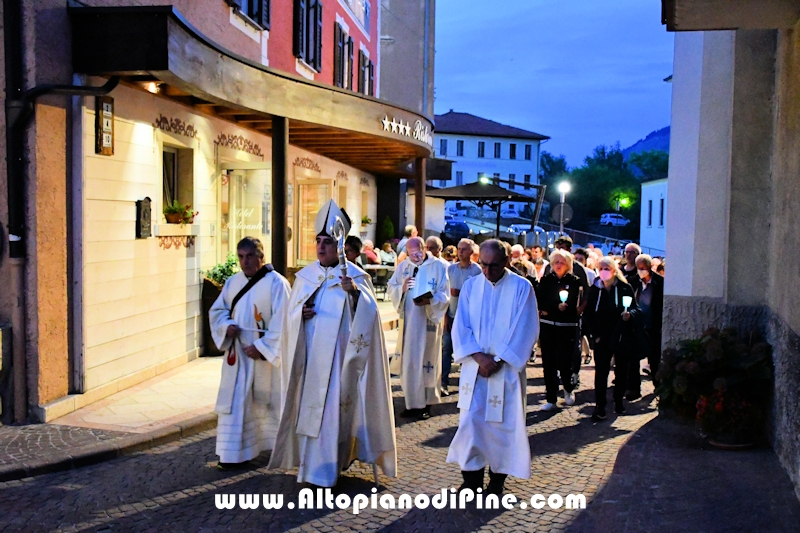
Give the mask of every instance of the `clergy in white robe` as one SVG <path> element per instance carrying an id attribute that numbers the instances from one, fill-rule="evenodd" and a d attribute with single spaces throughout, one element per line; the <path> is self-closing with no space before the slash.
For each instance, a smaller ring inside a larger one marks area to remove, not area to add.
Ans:
<path id="1" fill-rule="evenodd" d="M 281 410 L 281 376 L 279 368 L 282 358 L 281 347 L 282 329 L 289 292 L 289 285 L 286 279 L 263 262 L 263 246 L 258 239 L 248 237 L 239 242 L 237 252 L 242 270 L 229 278 L 209 312 L 211 334 L 219 349 L 226 352 L 222 367 L 220 386 L 215 411 L 218 415 L 216 451 L 220 468 L 251 460 L 262 452 L 273 448 Z"/>
<path id="2" fill-rule="evenodd" d="M 268 468 L 298 469 L 297 481 L 323 487 L 335 486 L 339 473 L 356 460 L 379 465 L 386 476 L 396 476 L 396 445 L 387 354 L 377 304 L 366 273 L 350 262 L 346 263 L 347 275 L 343 276 L 338 262 L 337 247 L 331 221 L 344 215 L 331 200 L 317 216 L 317 260 L 299 271 L 292 289 L 286 323 L 284 377 L 285 392 L 284 407 L 275 447 Z"/>
<path id="3" fill-rule="evenodd" d="M 441 347 L 444 316 L 449 306 L 449 288 L 445 265 L 427 251 L 421 238 L 414 237 L 408 240 L 406 247 L 410 256 L 398 266 L 388 284 L 387 292 L 400 318 L 400 327 L 392 368 L 399 375 L 407 409 L 400 416 L 420 416 L 427 419 L 430 415 L 430 405 L 440 403 L 441 363 Z"/>
<path id="4" fill-rule="evenodd" d="M 539 331 L 536 297 L 530 283 L 507 269 L 509 252 L 501 242 L 493 239 L 481 244 L 480 258 L 483 275 L 473 277 L 465 281 L 459 296 L 459 304 L 452 331 L 455 361 L 461 364 L 459 407 L 460 411 L 459 426 L 450 446 L 447 461 L 459 464 L 464 478 L 463 488 L 475 489 L 482 487 L 485 466 L 490 466 L 490 481 L 487 492 L 501 494 L 505 477 L 509 474 L 519 478 L 529 478 L 531 458 L 525 418 L 526 396 L 526 364 Z"/>

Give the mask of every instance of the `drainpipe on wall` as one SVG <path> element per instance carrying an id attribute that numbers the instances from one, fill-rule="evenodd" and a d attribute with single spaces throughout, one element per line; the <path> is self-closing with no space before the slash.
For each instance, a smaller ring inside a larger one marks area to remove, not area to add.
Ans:
<path id="1" fill-rule="evenodd" d="M 25 301 L 26 289 L 25 282 L 26 250 L 25 205 L 25 187 L 27 171 L 27 163 L 25 159 L 25 140 L 26 128 L 34 114 L 35 102 L 38 97 L 49 94 L 85 96 L 101 96 L 107 94 L 117 86 L 120 77 L 112 77 L 101 87 L 62 85 L 41 85 L 29 90 L 24 90 L 24 66 L 22 2 L 18 0 L 3 0 L 3 15 L 6 94 L 5 109 L 6 117 L 6 151 L 8 202 L 8 232 L 11 273 L 10 288 L 13 304 L 12 317 L 13 417 L 15 423 L 24 423 L 27 418 L 27 406 L 28 398 Z"/>

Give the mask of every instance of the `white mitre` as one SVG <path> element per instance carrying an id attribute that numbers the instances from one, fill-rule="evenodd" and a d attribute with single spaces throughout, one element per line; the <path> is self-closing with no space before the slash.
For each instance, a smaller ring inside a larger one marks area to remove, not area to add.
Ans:
<path id="1" fill-rule="evenodd" d="M 332 199 L 324 204 L 316 216 L 315 223 L 315 235 L 319 235 L 323 234 L 334 238 L 334 225 L 337 219 L 341 219 L 344 227 L 344 234 L 347 235 L 351 228 L 351 221 L 345 212 L 339 208 L 337 204 Z"/>

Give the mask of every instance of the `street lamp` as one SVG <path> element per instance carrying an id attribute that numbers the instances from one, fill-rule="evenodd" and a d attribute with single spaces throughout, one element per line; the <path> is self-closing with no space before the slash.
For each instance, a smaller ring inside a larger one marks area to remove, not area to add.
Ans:
<path id="1" fill-rule="evenodd" d="M 571 191 L 571 187 L 570 183 L 566 181 L 561 181 L 558 185 L 557 189 L 560 194 L 560 226 L 560 235 L 563 235 L 564 231 L 564 212 L 565 198 L 566 194 Z"/>
<path id="2" fill-rule="evenodd" d="M 479 178 L 479 182 L 482 184 L 490 184 L 491 182 L 490 178 L 489 178 L 484 175 Z"/>

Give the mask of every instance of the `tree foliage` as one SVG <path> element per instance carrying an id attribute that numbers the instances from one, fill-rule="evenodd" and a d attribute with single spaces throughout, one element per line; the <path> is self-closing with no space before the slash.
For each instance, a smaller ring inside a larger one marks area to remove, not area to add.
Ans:
<path id="1" fill-rule="evenodd" d="M 669 153 L 662 150 L 650 150 L 632 154 L 629 158 L 629 164 L 639 176 L 642 182 L 666 178 L 668 174 Z"/>

